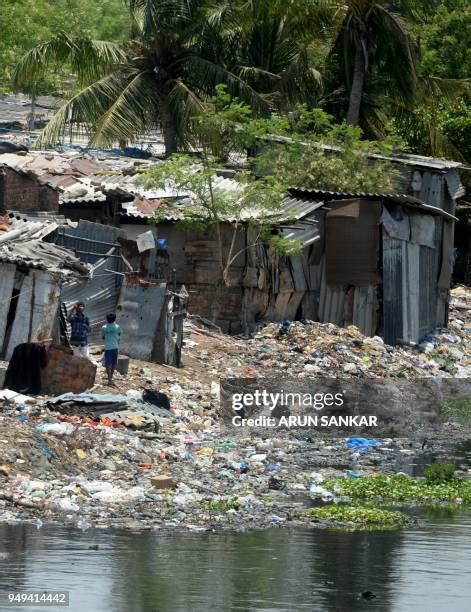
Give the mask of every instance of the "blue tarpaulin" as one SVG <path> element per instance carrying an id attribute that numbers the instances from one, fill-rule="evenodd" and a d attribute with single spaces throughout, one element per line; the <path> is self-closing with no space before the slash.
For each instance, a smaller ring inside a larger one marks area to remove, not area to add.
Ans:
<path id="1" fill-rule="evenodd" d="M 362 451 L 368 451 L 380 444 L 378 440 L 374 439 L 370 439 L 358 437 L 349 437 L 346 442 L 346 448 Z"/>

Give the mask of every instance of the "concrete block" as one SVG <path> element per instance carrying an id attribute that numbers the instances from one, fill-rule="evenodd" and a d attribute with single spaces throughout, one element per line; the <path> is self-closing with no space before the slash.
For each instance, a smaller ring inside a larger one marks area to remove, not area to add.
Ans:
<path id="1" fill-rule="evenodd" d="M 121 375 L 125 376 L 128 374 L 129 366 L 129 357 L 125 355 L 119 355 L 118 357 L 118 361 L 116 369 Z"/>
<path id="2" fill-rule="evenodd" d="M 150 478 L 151 483 L 154 488 L 159 489 L 175 488 L 176 484 L 174 480 L 170 476 L 166 475 L 155 476 Z"/>

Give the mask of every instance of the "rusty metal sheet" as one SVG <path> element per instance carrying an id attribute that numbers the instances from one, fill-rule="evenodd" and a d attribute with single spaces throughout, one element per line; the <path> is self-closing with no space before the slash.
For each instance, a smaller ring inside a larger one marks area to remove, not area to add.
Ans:
<path id="1" fill-rule="evenodd" d="M 17 345 L 26 342 L 35 342 L 44 341 L 51 337 L 52 329 L 55 322 L 60 291 L 60 277 L 40 270 L 30 270 L 29 274 L 25 277 L 21 286 L 16 313 L 5 354 L 6 360 L 10 359 L 14 349 Z"/>
<path id="2" fill-rule="evenodd" d="M 0 266 L 0 351 L 2 349 L 7 323 L 7 317 L 10 306 L 15 280 L 15 275 L 16 267 L 14 264 L 2 263 Z"/>
<path id="3" fill-rule="evenodd" d="M 363 286 L 376 285 L 380 282 L 379 269 L 379 224 L 382 208 L 379 202 L 356 200 L 343 203 L 336 203 L 326 217 L 326 284 L 333 286 L 346 285 Z"/>

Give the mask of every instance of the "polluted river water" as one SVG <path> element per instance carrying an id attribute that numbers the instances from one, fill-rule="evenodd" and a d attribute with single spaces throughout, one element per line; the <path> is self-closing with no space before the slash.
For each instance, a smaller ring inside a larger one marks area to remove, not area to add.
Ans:
<path id="1" fill-rule="evenodd" d="M 442 511 L 426 514 L 427 522 L 414 529 L 377 532 L 350 532 L 298 529 L 272 529 L 238 533 L 161 533 L 90 529 L 86 531 L 50 525 L 0 525 L 0 591 L 69 591 L 69 608 L 21 607 L 22 610 L 68 609 L 72 612 L 142 612 L 180 610 L 269 610 L 273 611 L 296 610 L 355 610 L 437 612 L 448 609 L 457 612 L 468 612 L 471 599 L 471 512 L 462 510 L 449 514 Z M 360 595 L 369 592 L 368 599 Z"/>

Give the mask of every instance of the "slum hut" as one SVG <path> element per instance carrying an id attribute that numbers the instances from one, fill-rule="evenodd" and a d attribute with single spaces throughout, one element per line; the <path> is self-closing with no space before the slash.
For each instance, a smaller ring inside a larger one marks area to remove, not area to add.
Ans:
<path id="1" fill-rule="evenodd" d="M 69 250 L 43 241 L 45 237 L 56 230 L 58 224 L 48 221 L 30 221 L 4 215 L 0 220 L 0 352 L 3 359 L 9 360 L 16 345 L 28 342 L 47 342 L 52 340 L 58 307 L 61 284 L 68 278 L 88 277 L 89 267 L 83 263 Z"/>
<path id="2" fill-rule="evenodd" d="M 230 286 L 225 287 L 216 322 L 228 332 L 252 329 L 258 322 L 303 319 L 357 326 L 367 335 L 381 335 L 390 344 L 417 342 L 434 328 L 446 325 L 448 297 L 452 268 L 454 215 L 442 209 L 424 204 L 413 196 L 370 194 L 341 194 L 295 191 L 283 203 L 283 215 L 291 221 L 278 229 L 286 238 L 303 241 L 302 255 L 281 258 L 261 244 L 243 249 L 252 242 L 246 227 L 238 233 L 237 250 L 243 250 L 232 270 Z M 168 275 L 175 268 L 178 282 L 188 288 L 190 312 L 209 318 L 214 316 L 214 298 L 219 268 L 216 237 L 208 230 L 203 235 L 181 229 L 176 222 L 185 213 L 181 206 L 158 224 L 154 231 L 165 242 L 167 250 L 166 270 Z M 128 211 L 121 221 L 129 236 L 142 231 L 142 218 Z M 229 220 L 222 229 L 224 247 L 227 252 L 234 231 Z"/>
<path id="3" fill-rule="evenodd" d="M 72 251 L 82 260 L 91 266 L 90 279 L 71 279 L 62 286 L 61 301 L 68 312 L 78 300 L 85 303 L 92 329 L 89 339 L 92 344 L 101 344 L 101 328 L 108 313 L 115 312 L 122 331 L 121 352 L 132 358 L 179 366 L 183 336 L 183 319 L 186 314 L 184 293 L 172 291 L 167 282 L 157 276 L 155 265 L 156 243 L 151 233 L 149 239 L 127 240 L 125 230 L 81 220 L 75 227 L 60 226 L 53 238 L 56 243 Z"/>
<path id="4" fill-rule="evenodd" d="M 114 225 L 121 201 L 127 197 L 107 193 L 91 180 L 96 173 L 109 171 L 117 161 L 111 158 L 104 162 L 75 151 L 65 153 L 49 152 L 12 152 L 0 154 L 0 212 L 13 211 L 23 214 L 32 214 L 40 212 L 51 214 L 59 214 L 73 221 L 86 220 Z"/>

